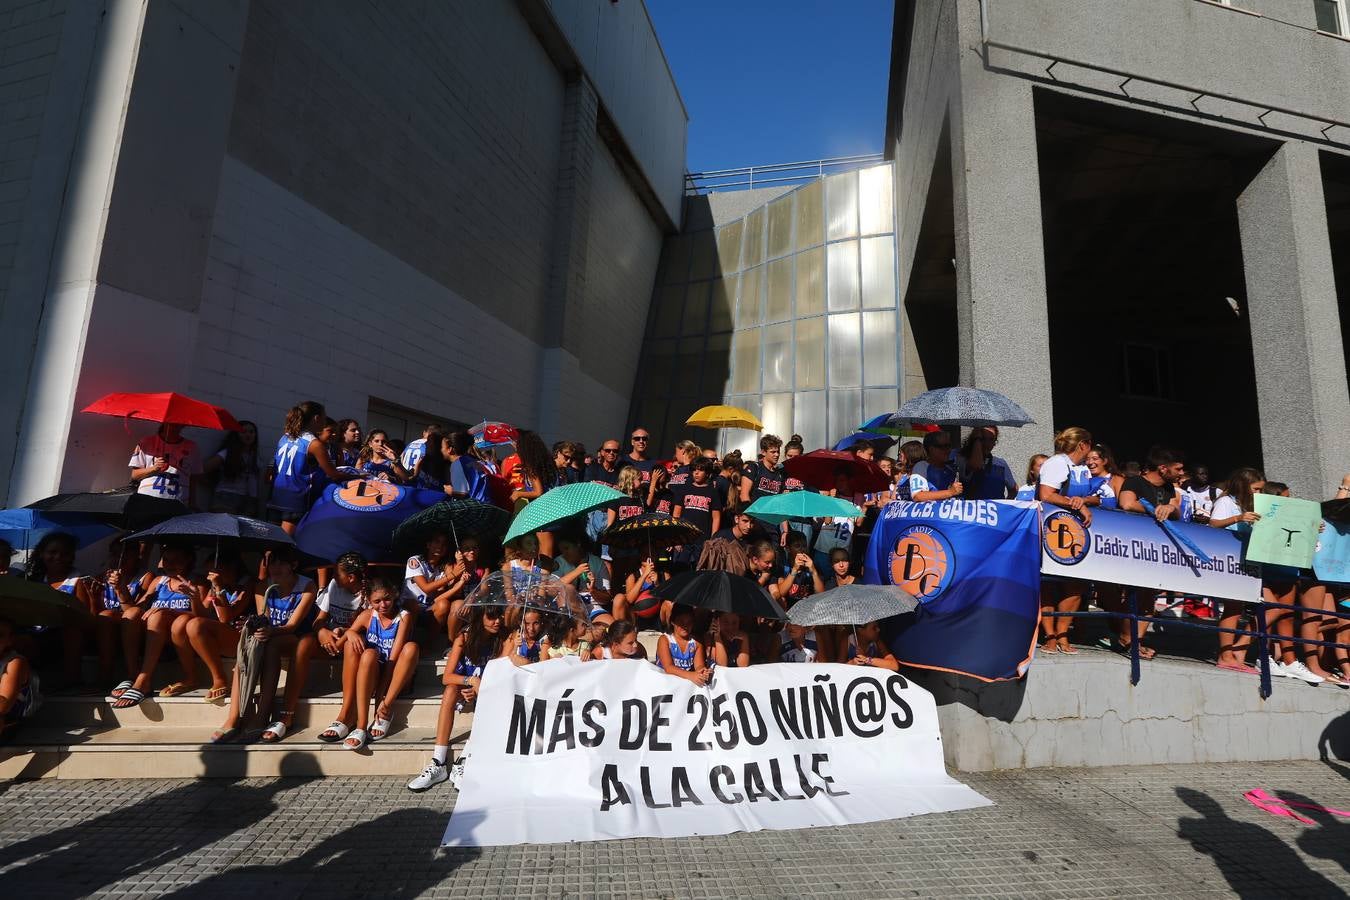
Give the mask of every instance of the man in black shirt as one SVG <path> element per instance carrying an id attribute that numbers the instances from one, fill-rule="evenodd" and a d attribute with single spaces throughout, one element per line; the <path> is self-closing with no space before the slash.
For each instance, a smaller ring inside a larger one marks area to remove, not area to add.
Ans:
<path id="1" fill-rule="evenodd" d="M 739 512 L 734 515 L 730 526 L 717 531 L 712 535 L 713 539 L 721 539 L 738 541 L 748 548 L 749 543 L 754 539 L 757 526 L 753 518 L 743 512 Z"/>
<path id="2" fill-rule="evenodd" d="M 746 465 L 741 484 L 741 502 L 744 507 L 762 496 L 779 494 L 783 492 L 785 476 L 778 464 L 783 442 L 779 437 L 769 434 L 762 437 L 760 441 L 760 460 Z"/>
<path id="3" fill-rule="evenodd" d="M 648 457 L 647 453 L 650 440 L 650 435 L 647 429 L 637 426 L 630 435 L 631 449 L 621 460 L 621 465 L 630 465 L 639 470 L 643 485 L 649 484 L 656 461 Z"/>
<path id="4" fill-rule="evenodd" d="M 604 484 L 613 487 L 617 487 L 618 479 L 620 446 L 617 439 L 608 439 L 603 442 L 598 454 L 597 460 L 587 469 L 585 480 Z"/>
<path id="5" fill-rule="evenodd" d="M 1126 512 L 1147 513 L 1140 500 L 1146 500 L 1155 507 L 1153 515 L 1159 522 L 1180 517 L 1180 503 L 1176 486 L 1184 474 L 1184 460 L 1181 454 L 1166 447 L 1154 446 L 1148 452 L 1147 462 L 1142 474 L 1126 478 L 1122 484 L 1118 507 Z"/>

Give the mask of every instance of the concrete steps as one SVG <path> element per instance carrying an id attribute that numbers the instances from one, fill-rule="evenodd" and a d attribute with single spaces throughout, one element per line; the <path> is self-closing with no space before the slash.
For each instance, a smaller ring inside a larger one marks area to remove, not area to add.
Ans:
<path id="1" fill-rule="evenodd" d="M 279 744 L 206 744 L 210 731 L 198 727 L 153 725 L 115 729 L 27 727 L 16 743 L 0 751 L 0 778 L 31 779 L 169 778 L 370 775 L 413 775 L 420 771 L 430 757 L 434 739 L 434 727 L 397 728 L 384 739 L 356 752 L 316 740 L 325 723 L 289 733 Z M 461 746 L 471 725 L 472 715 L 457 719 L 451 746 Z"/>
<path id="2" fill-rule="evenodd" d="M 298 701 L 292 730 L 279 744 L 241 743 L 210 745 L 209 738 L 226 717 L 228 702 L 206 703 L 204 689 L 167 699 L 151 695 L 136 707 L 117 709 L 100 694 L 45 694 L 43 706 L 11 743 L 0 748 L 0 778 L 164 778 L 356 775 L 413 775 L 420 771 L 430 756 L 440 704 L 444 660 L 422 660 L 411 690 L 395 703 L 390 736 L 357 752 L 316 740 L 319 733 L 337 718 L 341 705 L 341 666 L 323 661 L 312 667 L 305 695 Z M 457 748 L 465 742 L 474 717 L 468 712 L 457 715 L 451 745 Z M 157 688 L 177 679 L 176 666 L 164 665 L 154 677 Z M 274 709 L 281 709 L 280 688 Z"/>

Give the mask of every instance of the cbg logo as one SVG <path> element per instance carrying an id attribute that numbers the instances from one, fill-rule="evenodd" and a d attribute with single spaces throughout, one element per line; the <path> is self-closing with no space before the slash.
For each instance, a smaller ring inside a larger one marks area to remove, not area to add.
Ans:
<path id="1" fill-rule="evenodd" d="M 336 503 L 344 508 L 355 511 L 378 511 L 394 505 L 404 496 L 405 488 L 384 481 L 356 479 L 346 482 L 337 489 L 333 496 Z"/>
<path id="2" fill-rule="evenodd" d="M 1045 552 L 1057 562 L 1063 565 L 1074 565 L 1082 561 L 1090 551 L 1090 534 L 1082 520 L 1069 511 L 1056 511 L 1045 517 L 1042 526 L 1042 541 Z"/>
<path id="3" fill-rule="evenodd" d="M 901 532 L 889 559 L 892 582 L 923 603 L 934 600 L 951 584 L 955 571 L 955 561 L 952 547 L 945 537 L 927 526 L 914 525 Z"/>

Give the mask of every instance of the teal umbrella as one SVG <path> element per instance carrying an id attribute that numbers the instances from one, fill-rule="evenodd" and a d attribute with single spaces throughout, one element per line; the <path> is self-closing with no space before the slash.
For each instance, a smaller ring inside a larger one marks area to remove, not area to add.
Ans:
<path id="1" fill-rule="evenodd" d="M 863 516 L 863 511 L 852 503 L 835 497 L 806 491 L 794 491 L 780 494 L 760 497 L 746 509 L 746 514 L 774 525 L 788 520 L 841 517 L 856 518 Z"/>
<path id="2" fill-rule="evenodd" d="M 515 517 L 504 539 L 504 543 L 526 534 L 542 530 L 572 517 L 598 509 L 625 496 L 619 491 L 597 482 L 585 482 L 553 488 L 531 502 Z"/>

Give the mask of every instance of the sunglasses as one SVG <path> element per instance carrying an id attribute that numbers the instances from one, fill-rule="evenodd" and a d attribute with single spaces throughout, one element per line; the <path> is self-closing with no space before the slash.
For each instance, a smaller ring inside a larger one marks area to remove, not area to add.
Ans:
<path id="1" fill-rule="evenodd" d="M 644 435 L 645 436 L 632 436 L 631 440 L 634 442 L 647 442 L 649 439 L 649 437 Z"/>
<path id="2" fill-rule="evenodd" d="M 615 454 L 619 452 L 619 448 L 603 448 L 599 451 L 602 453 L 609 454 Z"/>

